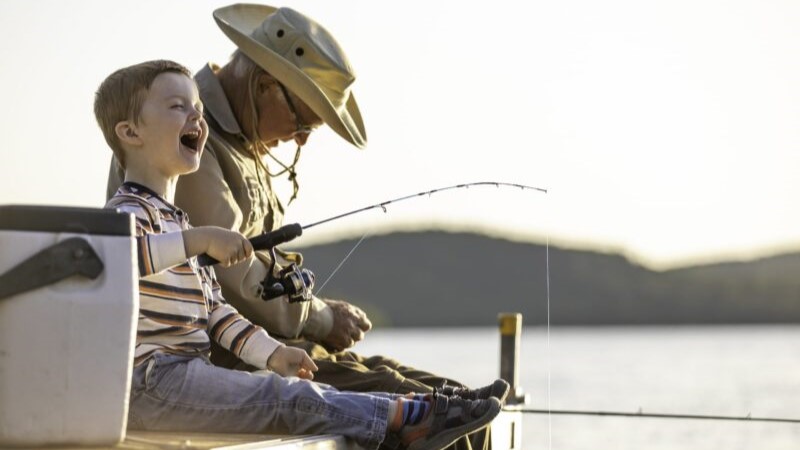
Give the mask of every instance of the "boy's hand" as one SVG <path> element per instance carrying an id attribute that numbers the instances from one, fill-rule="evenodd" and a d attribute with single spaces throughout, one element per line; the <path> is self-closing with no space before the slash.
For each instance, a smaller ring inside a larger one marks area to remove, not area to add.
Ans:
<path id="1" fill-rule="evenodd" d="M 274 351 L 267 361 L 268 368 L 283 376 L 297 376 L 297 377 L 310 380 L 314 378 L 313 374 L 318 368 L 313 361 L 304 350 L 297 348 L 285 346 L 287 347 L 280 347 Z"/>
<path id="2" fill-rule="evenodd" d="M 222 266 L 227 267 L 239 263 L 252 255 L 253 251 L 252 243 L 240 233 L 216 226 L 204 226 L 190 229 L 183 232 L 185 250 L 188 257 L 206 254 L 220 262 Z"/>

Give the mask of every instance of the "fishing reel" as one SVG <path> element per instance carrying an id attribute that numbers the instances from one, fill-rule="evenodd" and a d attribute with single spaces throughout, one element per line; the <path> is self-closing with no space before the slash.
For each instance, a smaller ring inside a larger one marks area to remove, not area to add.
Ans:
<path id="1" fill-rule="evenodd" d="M 261 283 L 262 289 L 260 296 L 265 301 L 271 300 L 286 294 L 290 303 L 310 301 L 312 297 L 312 290 L 314 286 L 315 276 L 309 269 L 302 269 L 293 263 L 279 271 L 277 276 L 273 275 L 275 257 L 274 251 L 270 251 L 273 258 L 273 263 L 270 269 L 270 275 Z"/>
<path id="2" fill-rule="evenodd" d="M 249 240 L 255 250 L 268 250 L 271 257 L 271 262 L 266 279 L 259 284 L 261 288 L 259 294 L 261 299 L 267 301 L 286 295 L 291 303 L 311 300 L 315 277 L 309 269 L 301 269 L 294 263 L 280 270 L 276 276 L 275 269 L 277 258 L 275 251 L 277 245 L 290 241 L 302 235 L 303 226 L 295 223 L 284 226 L 276 230 L 262 234 Z M 198 256 L 198 265 L 203 266 L 212 265 L 219 262 L 206 254 Z"/>
<path id="3" fill-rule="evenodd" d="M 252 241 L 255 249 L 268 249 L 271 259 L 267 277 L 260 283 L 261 287 L 260 296 L 262 300 L 267 301 L 286 295 L 290 303 L 304 302 L 312 300 L 312 291 L 315 279 L 314 273 L 307 269 L 302 269 L 293 263 L 274 274 L 277 258 L 275 248 L 278 244 L 290 241 L 302 234 L 302 227 L 298 224 L 290 224 L 271 232 L 264 233 L 257 244 L 255 237 Z"/>

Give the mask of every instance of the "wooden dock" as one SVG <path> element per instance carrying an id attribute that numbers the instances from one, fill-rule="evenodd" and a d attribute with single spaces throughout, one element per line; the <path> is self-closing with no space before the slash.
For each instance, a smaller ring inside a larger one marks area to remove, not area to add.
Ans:
<path id="1" fill-rule="evenodd" d="M 351 440 L 338 435 L 322 435 L 288 436 L 257 434 L 176 433 L 166 432 L 128 431 L 125 440 L 117 446 L 91 447 L 95 450 L 261 450 L 364 450 Z M 492 450 L 522 449 L 522 413 L 513 407 L 508 407 L 502 411 L 492 423 Z M 87 447 L 57 447 L 58 450 L 87 450 Z"/>
<path id="2" fill-rule="evenodd" d="M 338 435 L 286 436 L 242 434 L 165 433 L 154 432 L 130 431 L 122 444 L 108 449 L 111 450 L 258 450 L 263 449 L 280 450 L 364 450 L 351 440 Z M 492 423 L 492 450 L 522 450 L 522 413 L 512 408 L 507 408 L 499 414 Z"/>
<path id="3" fill-rule="evenodd" d="M 129 431 L 127 435 L 125 441 L 119 445 L 107 448 L 111 450 L 212 450 L 256 450 L 260 449 L 279 450 L 364 450 L 350 440 L 338 435 L 292 436 L 261 435 L 257 434 L 220 434 L 198 433 L 180 433 Z"/>

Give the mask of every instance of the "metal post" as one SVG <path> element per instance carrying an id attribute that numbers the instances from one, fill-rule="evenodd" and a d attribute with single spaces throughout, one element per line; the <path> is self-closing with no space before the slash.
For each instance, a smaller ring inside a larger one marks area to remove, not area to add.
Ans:
<path id="1" fill-rule="evenodd" d="M 520 341 L 522 322 L 522 313 L 501 313 L 498 315 L 500 334 L 500 377 L 506 381 L 511 385 L 511 391 L 506 403 L 511 405 L 527 403 L 527 396 L 519 385 L 519 363 Z"/>

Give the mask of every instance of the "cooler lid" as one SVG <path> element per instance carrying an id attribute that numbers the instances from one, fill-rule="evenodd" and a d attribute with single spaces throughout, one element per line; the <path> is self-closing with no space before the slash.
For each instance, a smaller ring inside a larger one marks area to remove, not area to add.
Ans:
<path id="1" fill-rule="evenodd" d="M 56 206 L 28 205 L 1 205 L 0 210 L 0 230 L 51 232 L 67 232 L 98 235 L 127 236 L 135 235 L 134 215 L 127 213 L 122 213 L 112 209 Z"/>

